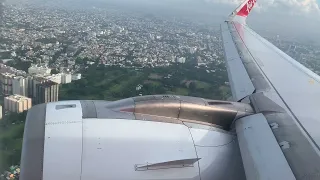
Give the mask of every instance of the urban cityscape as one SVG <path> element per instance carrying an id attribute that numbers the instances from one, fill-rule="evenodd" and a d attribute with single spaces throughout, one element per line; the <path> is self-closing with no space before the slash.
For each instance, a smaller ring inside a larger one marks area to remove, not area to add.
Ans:
<path id="1" fill-rule="evenodd" d="M 204 96 L 225 99 L 230 95 L 226 70 L 224 62 L 219 26 L 199 24 L 176 18 L 166 19 L 152 15 L 141 13 L 124 11 L 116 8 L 91 7 L 86 9 L 67 9 L 57 6 L 52 7 L 25 2 L 13 4 L 3 4 L 0 0 L 0 80 L 1 84 L 0 107 L 0 118 L 3 119 L 0 129 L 5 129 L 8 134 L 17 127 L 23 128 L 23 122 L 20 118 L 25 118 L 26 111 L 35 105 L 80 97 L 91 98 L 107 97 L 112 96 L 116 98 L 153 93 L 169 93 L 187 95 Z M 320 47 L 285 39 L 275 34 L 266 38 L 292 57 L 320 75 Z M 10 142 L 6 142 L 7 146 L 0 143 L 0 157 L 8 161 L 4 164 L 0 164 L 0 179 L 18 179 L 20 170 L 18 165 L 20 156 L 22 137 L 16 138 L 15 145 L 11 147 Z M 128 76 L 140 76 L 133 80 L 125 76 L 126 81 L 101 85 L 103 78 L 117 78 L 119 72 Z M 100 91 L 106 94 L 99 96 L 85 96 L 84 93 L 98 92 Z M 76 93 L 74 89 L 83 90 L 81 96 L 72 96 Z M 93 87 L 107 87 L 112 85 L 111 89 L 93 89 Z M 0 140 L 4 142 L 8 136 L 0 134 Z M 182 68 L 186 73 L 178 75 L 177 69 Z M 19 117 L 16 121 L 9 120 L 12 116 Z M 100 77 L 90 73 L 99 73 L 105 75 Z M 129 88 L 130 92 L 119 93 L 125 89 Z M 124 86 L 125 82 L 131 82 L 130 86 Z M 200 73 L 206 73 L 205 77 L 200 77 Z M 190 84 L 195 83 L 195 88 Z"/>
<path id="2" fill-rule="evenodd" d="M 21 96 L 9 96 L 17 102 L 24 100 L 23 96 L 30 98 L 33 104 L 52 102 L 58 100 L 59 90 L 59 84 L 66 84 L 82 78 L 79 71 L 89 65 L 96 63 L 108 66 L 116 65 L 124 68 L 165 67 L 169 66 L 173 63 L 184 63 L 192 59 L 196 61 L 198 65 L 206 66 L 214 61 L 219 64 L 223 64 L 219 32 L 216 28 L 206 29 L 187 22 L 173 21 L 168 21 L 152 17 L 144 17 L 138 14 L 134 15 L 117 10 L 93 9 L 84 12 L 80 10 L 68 11 L 61 9 L 39 8 L 27 4 L 23 6 L 14 5 L 6 7 L 3 25 L 0 33 L 2 42 L 0 46 L 0 52 L 2 63 L 0 67 L 2 87 L 2 92 L 4 96 L 16 94 Z M 30 62 L 31 65 L 26 72 L 9 66 L 10 62 Z M 214 72 L 214 69 L 207 69 L 208 72 Z M 58 72 L 52 75 L 51 70 Z"/>

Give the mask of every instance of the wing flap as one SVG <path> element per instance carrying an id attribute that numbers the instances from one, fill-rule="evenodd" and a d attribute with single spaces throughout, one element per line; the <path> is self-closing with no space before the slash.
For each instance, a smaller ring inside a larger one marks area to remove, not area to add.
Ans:
<path id="1" fill-rule="evenodd" d="M 295 178 L 272 132 L 263 114 L 257 114 L 245 117 L 244 117 L 236 121 L 236 130 L 244 166 L 247 179 L 249 180 L 260 179 L 274 179 L 281 180 L 279 179 L 291 180 L 295 179 Z"/>

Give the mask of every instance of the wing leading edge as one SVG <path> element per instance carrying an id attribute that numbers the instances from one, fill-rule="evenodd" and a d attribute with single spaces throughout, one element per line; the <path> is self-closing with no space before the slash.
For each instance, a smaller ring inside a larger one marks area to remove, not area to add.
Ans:
<path id="1" fill-rule="evenodd" d="M 257 113 L 262 113 L 269 124 L 272 128 L 272 131 L 296 179 L 318 179 L 320 175 L 320 147 L 320 132 L 317 130 L 320 125 L 320 111 L 316 109 L 320 104 L 320 77 L 296 61 L 266 40 L 260 36 L 247 26 L 246 19 L 257 0 L 245 0 L 230 16 L 228 20 L 221 25 L 221 29 L 228 73 L 234 101 L 240 101 L 249 100 Z"/>

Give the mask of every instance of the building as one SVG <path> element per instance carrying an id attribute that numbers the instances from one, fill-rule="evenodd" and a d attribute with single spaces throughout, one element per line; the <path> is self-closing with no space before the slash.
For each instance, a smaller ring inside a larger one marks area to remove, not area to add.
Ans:
<path id="1" fill-rule="evenodd" d="M 66 84 L 71 83 L 72 79 L 72 75 L 70 74 L 62 74 L 62 84 Z M 80 78 L 81 80 L 81 76 L 80 74 Z"/>
<path id="2" fill-rule="evenodd" d="M 9 73 L 1 73 L 0 76 L 1 85 L 2 89 L 2 93 L 5 95 L 11 95 L 12 93 L 12 81 L 16 75 Z"/>
<path id="3" fill-rule="evenodd" d="M 171 59 L 171 62 L 176 62 L 176 56 L 172 55 L 170 59 Z"/>
<path id="4" fill-rule="evenodd" d="M 197 47 L 190 47 L 189 50 L 190 53 L 193 54 L 197 51 Z"/>
<path id="5" fill-rule="evenodd" d="M 27 97 L 33 98 L 33 78 L 34 80 L 33 76 L 27 76 L 26 79 L 27 92 L 27 94 L 28 92 Z"/>
<path id="6" fill-rule="evenodd" d="M 35 103 L 38 104 L 51 102 L 55 102 L 58 101 L 59 89 L 59 84 L 56 83 L 51 81 L 46 81 L 44 82 L 43 82 L 36 84 L 36 96 Z"/>
<path id="7" fill-rule="evenodd" d="M 37 104 L 37 86 L 38 84 L 42 84 L 49 81 L 51 82 L 53 82 L 45 78 L 41 75 L 39 75 L 31 77 L 31 86 L 28 87 L 30 88 L 29 91 L 30 89 L 32 93 L 29 94 L 29 97 L 31 97 L 33 101 L 33 104 Z"/>
<path id="8" fill-rule="evenodd" d="M 81 79 L 81 74 L 80 73 L 78 74 L 72 74 L 72 81 L 79 80 Z"/>
<path id="9" fill-rule="evenodd" d="M 136 86 L 136 91 L 138 91 L 142 89 L 143 85 L 140 84 Z"/>
<path id="10" fill-rule="evenodd" d="M 200 66 L 205 66 L 206 64 L 204 61 L 203 62 L 200 56 L 198 56 L 197 59 L 197 65 Z"/>
<path id="11" fill-rule="evenodd" d="M 0 106 L 0 119 L 2 119 L 3 113 L 3 109 L 1 105 Z"/>
<path id="12" fill-rule="evenodd" d="M 10 95 L 12 96 L 5 97 L 4 102 L 4 106 L 5 110 L 12 112 L 20 113 L 29 109 L 32 107 L 32 102 L 31 98 L 26 97 L 24 96 L 18 95 L 14 94 L 16 95 Z"/>
<path id="13" fill-rule="evenodd" d="M 181 57 L 177 59 L 177 62 L 180 63 L 185 63 L 186 59 L 185 57 Z"/>
<path id="14" fill-rule="evenodd" d="M 25 78 L 21 76 L 17 76 L 12 79 L 12 94 L 16 94 L 24 96 L 28 96 L 29 92 L 28 94 L 28 80 Z"/>
<path id="15" fill-rule="evenodd" d="M 58 74 L 51 75 L 49 76 L 45 76 L 46 79 L 54 82 L 58 84 L 64 84 L 71 83 L 72 79 L 72 78 L 71 74 L 68 74 L 60 73 Z"/>
<path id="16" fill-rule="evenodd" d="M 62 82 L 62 74 L 52 74 L 54 75 L 46 76 L 45 78 L 58 84 L 61 84 Z"/>
<path id="17" fill-rule="evenodd" d="M 45 66 L 32 66 L 28 69 L 28 73 L 32 75 L 39 74 L 46 75 L 50 75 L 51 71 L 51 69 Z"/>

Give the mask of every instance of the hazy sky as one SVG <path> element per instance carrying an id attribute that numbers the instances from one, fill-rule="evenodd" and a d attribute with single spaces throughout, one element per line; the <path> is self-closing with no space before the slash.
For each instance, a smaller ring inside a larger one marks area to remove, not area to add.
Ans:
<path id="1" fill-rule="evenodd" d="M 257 0 L 257 4 L 252 13 L 248 19 L 248 24 L 254 29 L 260 31 L 267 31 L 289 37 L 296 37 L 320 42 L 320 17 L 319 0 Z M 156 2 L 161 1 L 163 4 L 167 4 L 167 7 L 172 6 L 176 8 L 185 8 L 185 11 L 190 11 L 190 14 L 202 14 L 205 19 L 216 23 L 215 19 L 220 21 L 232 12 L 243 0 L 142 0 L 143 1 Z M 183 7 L 179 7 L 180 4 Z M 134 0 L 137 1 L 142 1 L 140 0 Z"/>
<path id="2" fill-rule="evenodd" d="M 277 11 L 281 11 L 286 10 L 290 12 L 288 13 L 299 14 L 299 13 L 306 14 L 311 14 L 318 13 L 319 15 L 319 8 L 317 0 L 258 0 L 258 8 L 255 9 L 257 10 L 266 11 L 272 9 Z M 239 4 L 242 0 L 204 0 L 207 2 L 235 5 Z"/>
<path id="3" fill-rule="evenodd" d="M 258 3 L 248 20 L 248 24 L 257 29 L 261 30 L 265 29 L 274 32 L 278 32 L 283 35 L 294 36 L 301 38 L 312 39 L 320 42 L 320 16 L 319 1 L 315 0 L 257 0 Z M 207 1 L 211 1 L 211 3 L 224 4 L 224 3 L 236 6 L 240 2 L 237 0 L 205 0 Z"/>

